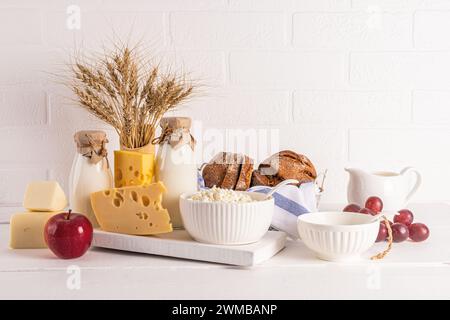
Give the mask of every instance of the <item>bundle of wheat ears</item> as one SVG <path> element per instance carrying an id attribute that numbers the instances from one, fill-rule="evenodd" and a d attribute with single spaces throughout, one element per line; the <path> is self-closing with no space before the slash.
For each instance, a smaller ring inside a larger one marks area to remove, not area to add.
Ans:
<path id="1" fill-rule="evenodd" d="M 154 137 L 156 128 L 160 120 L 166 112 L 174 108 L 193 94 L 194 85 L 185 79 L 184 74 L 180 75 L 168 71 L 162 72 L 158 64 L 149 63 L 141 56 L 136 48 L 130 49 L 127 45 L 110 51 L 106 51 L 104 55 L 100 58 L 89 61 L 85 58 L 76 58 L 71 67 L 73 78 L 70 86 L 82 107 L 100 119 L 114 127 L 120 138 L 121 145 L 127 148 L 140 148 L 150 143 Z"/>

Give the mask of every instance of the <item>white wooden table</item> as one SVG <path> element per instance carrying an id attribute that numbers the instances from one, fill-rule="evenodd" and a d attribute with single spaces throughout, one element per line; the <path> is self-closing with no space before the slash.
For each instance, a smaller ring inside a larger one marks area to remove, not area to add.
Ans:
<path id="1" fill-rule="evenodd" d="M 9 224 L 0 224 L 0 299 L 56 299 L 106 299 L 110 298 L 125 299 L 339 299 L 354 298 L 358 299 L 381 298 L 443 298 L 450 299 L 450 204 L 411 205 L 418 221 L 426 223 L 430 227 L 431 235 L 427 242 L 394 244 L 392 252 L 383 261 L 373 262 L 368 260 L 354 264 L 338 264 L 318 260 L 299 242 L 289 241 L 286 248 L 271 260 L 252 268 L 240 268 L 208 263 L 97 249 L 92 249 L 84 256 L 75 260 L 62 260 L 55 258 L 48 249 L 28 250 L 12 250 L 8 248 Z M 373 247 L 373 252 L 382 250 L 386 244 L 378 244 Z"/>

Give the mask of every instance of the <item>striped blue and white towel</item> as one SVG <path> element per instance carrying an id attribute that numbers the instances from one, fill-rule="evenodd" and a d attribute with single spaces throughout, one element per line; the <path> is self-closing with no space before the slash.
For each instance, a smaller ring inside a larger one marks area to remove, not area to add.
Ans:
<path id="1" fill-rule="evenodd" d="M 310 183 L 303 183 L 299 187 L 292 185 L 287 185 L 282 187 L 273 195 L 275 202 L 275 209 L 271 225 L 275 229 L 286 232 L 291 237 L 298 240 L 299 236 L 297 229 L 297 217 L 303 214 L 317 211 L 316 189 L 315 182 Z M 261 186 L 256 186 L 249 189 L 248 191 L 266 193 L 270 191 L 271 187 Z"/>
<path id="2" fill-rule="evenodd" d="M 287 185 L 282 187 L 273 195 L 275 202 L 275 208 L 272 222 L 271 224 L 273 228 L 285 232 L 294 239 L 298 239 L 299 237 L 297 229 L 297 220 L 300 215 L 311 212 L 317 212 L 316 186 L 314 182 L 309 183 L 303 183 L 299 187 L 292 185 Z M 267 193 L 272 188 L 264 186 L 254 186 L 247 191 L 254 192 Z M 198 183 L 199 189 L 205 189 L 204 181 L 200 173 L 198 176 Z"/>

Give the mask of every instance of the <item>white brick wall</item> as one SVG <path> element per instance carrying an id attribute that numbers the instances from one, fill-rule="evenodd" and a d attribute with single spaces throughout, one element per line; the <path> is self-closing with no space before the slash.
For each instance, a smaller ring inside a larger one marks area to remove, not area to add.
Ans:
<path id="1" fill-rule="evenodd" d="M 42 15 L 40 11 L 36 9 L 26 9 L 4 8 L 0 13 L 0 37 L 2 40 L 2 45 L 12 46 L 29 45 L 40 45 L 42 42 Z M 14 32 L 11 32 L 11 27 L 14 26 Z M 19 20 L 21 23 L 17 23 Z"/>
<path id="2" fill-rule="evenodd" d="M 350 84 L 356 87 L 373 88 L 398 89 L 406 88 L 419 89 L 445 89 L 450 87 L 450 52 L 435 51 L 403 51 L 401 52 L 355 52 L 350 54 Z"/>
<path id="3" fill-rule="evenodd" d="M 245 86 L 256 87 L 261 86 L 267 88 L 297 88 L 318 89 L 323 88 L 327 89 L 345 86 L 346 79 L 347 61 L 344 53 L 338 52 L 307 52 L 286 50 L 266 51 L 257 52 L 246 50 L 244 51 L 231 52 L 229 61 L 230 79 L 232 85 L 237 86 Z"/>
<path id="4" fill-rule="evenodd" d="M 411 99 L 409 93 L 398 91 L 394 92 L 384 91 L 342 91 L 296 91 L 294 94 L 294 120 L 301 124 L 319 124 L 324 125 L 332 123 L 342 126 L 378 126 L 381 124 L 391 124 L 406 123 L 410 121 L 411 115 Z"/>
<path id="5" fill-rule="evenodd" d="M 285 33 L 286 29 L 284 17 L 282 13 L 224 12 L 176 12 L 170 15 L 170 23 L 171 39 L 174 46 L 180 48 L 219 48 L 227 50 L 237 48 L 277 48 L 285 46 Z"/>
<path id="6" fill-rule="evenodd" d="M 137 42 L 144 37 L 151 39 L 151 44 L 157 47 L 164 46 L 166 40 L 164 30 L 164 13 L 159 12 L 115 11 L 86 8 L 85 12 L 81 11 L 81 26 L 80 30 L 75 32 L 65 27 L 67 15 L 63 5 L 61 11 L 52 11 L 45 14 L 44 32 L 46 41 L 49 46 L 58 48 L 77 47 L 82 45 L 93 50 L 101 50 L 112 36 L 122 39 L 128 39 L 132 42 Z M 109 35 L 109 39 L 104 37 L 105 33 Z"/>
<path id="7" fill-rule="evenodd" d="M 29 126 L 44 125 L 48 123 L 48 114 L 47 93 L 41 88 L 35 88 L 32 86 L 25 86 L 16 86 L 4 87 L 0 89 L 0 99 L 1 103 L 0 116 L 0 126 Z"/>
<path id="8" fill-rule="evenodd" d="M 230 129 L 263 129 L 263 134 L 272 132 L 277 141 L 270 141 L 271 147 L 290 148 L 309 156 L 320 170 L 329 169 L 325 202 L 345 202 L 346 181 L 345 166 L 361 166 L 370 169 L 398 169 L 407 165 L 417 166 L 424 175 L 424 183 L 415 201 L 450 200 L 446 182 L 450 179 L 450 74 L 450 0 L 127 0 L 1 0 L 0 5 L 0 163 L 0 220 L 19 206 L 27 180 L 50 178 L 58 179 L 66 189 L 74 148 L 72 137 L 75 130 L 97 128 L 107 130 L 111 141 L 110 150 L 117 148 L 118 142 L 113 130 L 71 103 L 69 91 L 57 84 L 65 62 L 74 49 L 98 50 L 116 36 L 142 42 L 156 59 L 189 72 L 205 86 L 198 96 L 174 113 L 188 115 L 198 120 L 196 132 L 206 158 L 213 151 L 201 137 L 230 136 Z M 70 30 L 66 27 L 67 7 L 73 4 L 81 8 L 81 30 Z M 223 148 L 234 143 L 223 138 Z"/>
<path id="9" fill-rule="evenodd" d="M 448 102 L 450 99 L 450 92 L 446 91 L 414 91 L 413 94 L 413 118 L 414 122 L 424 124 L 434 125 L 439 124 L 450 125 L 450 115 Z"/>
<path id="10" fill-rule="evenodd" d="M 355 12 L 323 13 L 295 13 L 293 19 L 293 45 L 300 48 L 319 49 L 333 48 L 348 49 L 355 49 L 372 50 L 389 48 L 391 49 L 410 49 L 412 46 L 412 16 L 408 13 L 383 13 L 375 14 L 357 11 Z"/>

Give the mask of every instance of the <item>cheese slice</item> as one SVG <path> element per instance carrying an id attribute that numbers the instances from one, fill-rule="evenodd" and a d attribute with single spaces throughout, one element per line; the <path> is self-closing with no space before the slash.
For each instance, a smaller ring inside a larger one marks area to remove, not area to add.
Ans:
<path id="1" fill-rule="evenodd" d="M 31 211 L 60 211 L 64 209 L 67 205 L 67 199 L 65 194 L 58 182 L 54 181 L 35 181 L 28 184 L 25 194 L 23 205 L 25 208 Z"/>
<path id="2" fill-rule="evenodd" d="M 12 216 L 10 222 L 10 247 L 14 249 L 24 249 L 47 248 L 44 237 L 44 227 L 48 220 L 53 216 L 60 212 L 26 212 L 24 213 L 17 213 Z"/>
<path id="3" fill-rule="evenodd" d="M 129 186 L 136 186 L 151 183 L 154 175 L 154 155 L 149 153 L 143 153 L 131 151 L 114 151 L 115 183 L 115 187 L 117 188 Z"/>
<path id="4" fill-rule="evenodd" d="M 158 182 L 147 185 L 110 189 L 93 193 L 91 195 L 91 201 L 92 207 L 98 222 L 102 230 L 119 233 L 138 235 L 148 235 L 166 233 L 172 231 L 172 227 L 169 214 L 167 210 L 163 208 L 161 204 L 163 192 L 167 190 L 161 182 Z"/>

